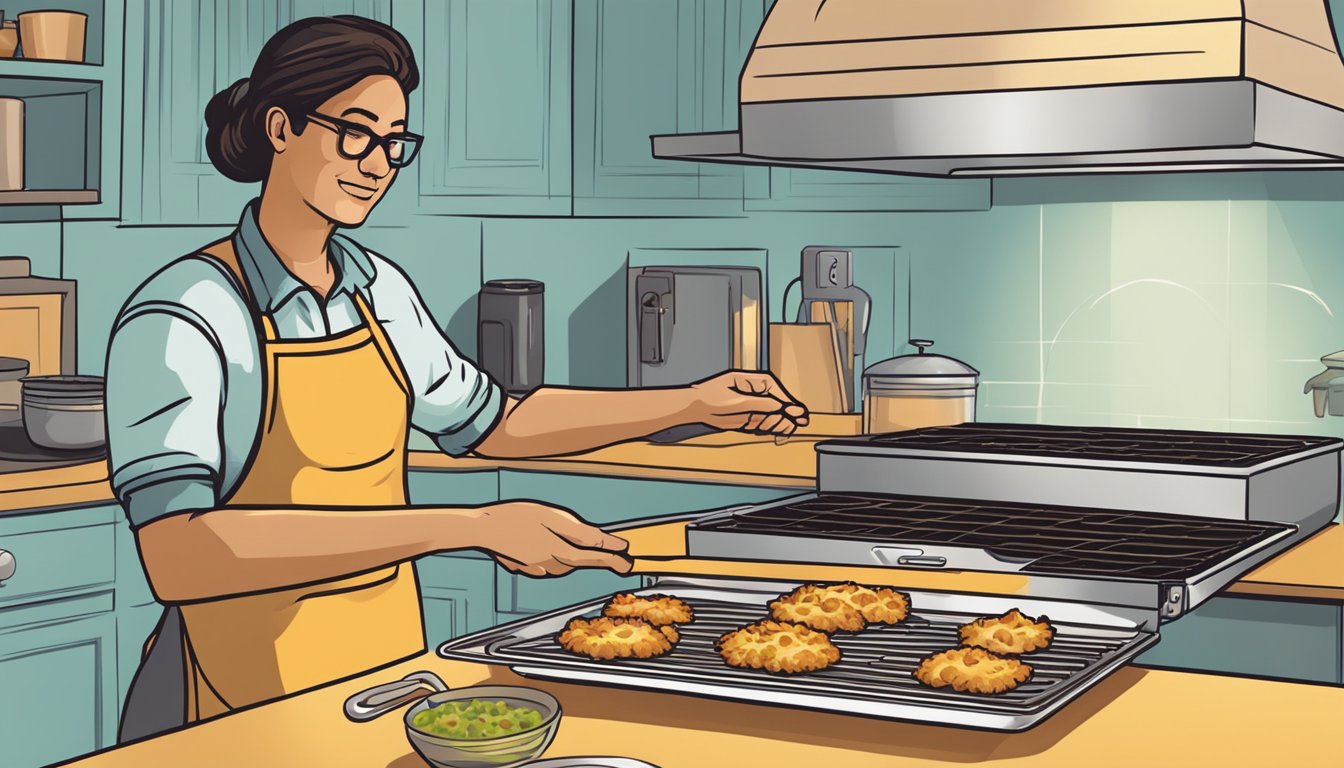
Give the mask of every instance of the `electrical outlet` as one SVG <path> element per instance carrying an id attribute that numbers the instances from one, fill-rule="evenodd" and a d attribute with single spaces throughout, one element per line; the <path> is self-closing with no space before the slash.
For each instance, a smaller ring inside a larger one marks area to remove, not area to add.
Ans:
<path id="1" fill-rule="evenodd" d="M 817 286 L 824 288 L 844 288 L 852 285 L 852 265 L 850 252 L 838 250 L 820 251 L 817 255 Z"/>

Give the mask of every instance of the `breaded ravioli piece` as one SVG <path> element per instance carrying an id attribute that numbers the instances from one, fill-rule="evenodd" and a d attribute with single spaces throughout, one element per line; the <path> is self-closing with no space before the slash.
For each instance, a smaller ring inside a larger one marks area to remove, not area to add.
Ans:
<path id="1" fill-rule="evenodd" d="M 637 618 L 655 626 L 690 623 L 694 618 L 694 612 L 687 603 L 678 598 L 666 595 L 637 596 L 631 593 L 623 593 L 614 596 L 603 609 L 603 616 L 615 618 Z"/>
<path id="2" fill-rule="evenodd" d="M 772 617 L 777 621 L 801 624 L 815 630 L 826 632 L 844 631 L 857 632 L 863 629 L 866 623 L 861 611 L 852 604 L 844 594 L 834 590 L 835 585 L 807 584 L 769 603 Z"/>
<path id="3" fill-rule="evenodd" d="M 951 686 L 955 691 L 981 694 L 997 694 L 1013 689 L 1030 678 L 1033 671 L 1031 667 L 1014 658 L 996 656 L 980 648 L 962 647 L 936 653 L 922 659 L 913 676 L 922 683 L 937 688 Z"/>
<path id="4" fill-rule="evenodd" d="M 1012 609 L 1000 616 L 982 618 L 961 626 L 960 637 L 963 644 L 983 648 L 995 653 L 1019 655 L 1047 648 L 1052 642 L 1054 629 L 1045 616 L 1034 618 L 1026 616 L 1016 609 Z"/>
<path id="5" fill-rule="evenodd" d="M 679 638 L 677 630 L 671 626 L 657 627 L 637 619 L 599 617 L 591 619 L 577 618 L 570 621 L 566 629 L 557 636 L 558 643 L 567 651 L 599 660 L 626 658 L 650 658 L 670 652 Z"/>
<path id="6" fill-rule="evenodd" d="M 800 623 L 824 632 L 859 632 L 869 623 L 895 624 L 904 619 L 910 610 L 908 596 L 890 589 L 874 589 L 850 582 L 835 584 L 815 584 L 803 585 L 769 604 L 773 618 L 780 621 Z"/>
<path id="7" fill-rule="evenodd" d="M 720 655 L 729 666 L 765 670 L 772 673 L 795 674 L 820 670 L 838 662 L 841 657 L 840 651 L 832 643 L 828 635 L 799 624 L 765 620 L 723 635 L 718 644 Z"/>

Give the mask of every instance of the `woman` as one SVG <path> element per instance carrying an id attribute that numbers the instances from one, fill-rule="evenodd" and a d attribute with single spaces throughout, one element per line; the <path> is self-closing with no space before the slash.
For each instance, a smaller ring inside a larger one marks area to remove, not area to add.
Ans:
<path id="1" fill-rule="evenodd" d="M 407 96 L 419 82 L 416 65 L 405 39 L 387 25 L 355 17 L 302 20 L 278 32 L 262 50 L 251 75 L 215 96 L 206 108 L 207 152 L 219 172 L 240 182 L 264 182 L 233 235 L 166 266 L 133 295 L 115 323 L 108 360 L 108 415 L 114 488 L 134 527 L 144 568 L 165 612 L 129 694 L 120 739 L 129 740 L 363 672 L 424 651 L 419 596 L 411 560 L 436 551 L 475 548 L 491 553 L 506 569 L 531 576 L 557 576 L 585 566 L 628 572 L 625 543 L 561 509 L 531 502 L 504 502 L 477 508 L 411 507 L 406 494 L 406 437 L 411 425 L 431 435 L 445 452 L 500 457 L 565 454 L 626 440 L 685 423 L 788 435 L 807 415 L 767 374 L 729 373 L 680 390 L 610 391 L 542 388 L 521 401 L 508 398 L 441 335 L 406 276 L 390 262 L 334 232 L 362 224 L 402 169 L 413 160 L 421 138 L 408 131 Z"/>

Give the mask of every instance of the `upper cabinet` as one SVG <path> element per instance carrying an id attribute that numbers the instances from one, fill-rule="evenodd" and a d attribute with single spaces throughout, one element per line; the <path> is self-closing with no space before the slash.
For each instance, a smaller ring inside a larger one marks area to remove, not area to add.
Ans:
<path id="1" fill-rule="evenodd" d="M 720 164 L 702 164 L 654 159 L 649 136 L 656 134 L 729 130 L 737 126 L 739 74 L 765 12 L 763 0 L 577 0 L 575 6 L 574 108 L 575 144 L 574 210 L 577 215 L 741 215 L 744 175 L 760 170 Z"/>
<path id="2" fill-rule="evenodd" d="M 46 49 L 30 43 L 22 58 L 12 57 L 13 37 L 8 34 L 0 50 L 0 132 L 8 144 L 10 126 L 20 125 L 21 186 L 11 189 L 10 171 L 0 173 L 0 206 L 40 206 L 28 210 L 32 218 L 70 218 L 116 218 L 119 208 L 117 175 L 120 159 L 120 132 L 122 104 L 122 3 L 117 0 L 8 0 L 2 8 L 8 21 L 27 12 L 56 10 L 81 14 L 83 18 L 49 16 L 29 23 L 51 28 L 72 23 L 83 25 L 83 50 L 64 50 L 64 46 Z M 8 159 L 0 155 L 0 167 L 9 167 Z"/>
<path id="3" fill-rule="evenodd" d="M 237 183 L 220 175 L 211 164 L 204 147 L 204 108 L 214 94 L 249 74 L 262 45 L 277 31 L 298 18 L 321 15 L 354 14 L 390 22 L 392 0 L 131 0 L 127 0 L 125 89 L 126 101 L 123 185 L 123 218 L 130 223 L 235 224 L 242 206 L 259 191 L 258 185 Z"/>
<path id="4" fill-rule="evenodd" d="M 412 95 L 412 121 L 427 138 L 415 166 L 419 179 L 420 208 L 423 212 L 465 214 L 568 215 L 570 211 L 570 94 L 571 14 L 568 0 L 416 0 L 396 3 L 394 23 L 416 50 L 422 73 L 421 87 Z"/>
<path id="5" fill-rule="evenodd" d="M 739 75 L 766 13 L 767 0 L 198 0 L 131 0 L 126 4 L 123 217 L 129 223 L 230 225 L 259 186 L 233 182 L 216 173 L 204 151 L 204 107 L 214 94 L 248 74 L 262 45 L 281 27 L 306 16 L 351 13 L 389 22 L 409 39 L 420 65 L 421 83 L 410 99 L 410 126 L 426 137 L 420 154 L 377 213 L 382 222 L 412 214 L 551 216 L 739 216 L 750 210 L 951 210 L 989 207 L 989 181 L 945 180 L 664 160 L 652 157 L 650 135 L 729 130 L 737 128 Z"/>

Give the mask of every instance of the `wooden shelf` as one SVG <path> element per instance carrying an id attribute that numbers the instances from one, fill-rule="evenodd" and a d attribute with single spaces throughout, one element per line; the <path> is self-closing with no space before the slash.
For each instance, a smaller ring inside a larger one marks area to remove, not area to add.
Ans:
<path id="1" fill-rule="evenodd" d="M 0 191 L 0 205 L 64 205 L 95 204 L 99 202 L 99 194 L 98 190 L 80 189 L 70 190 L 26 190 Z"/>

